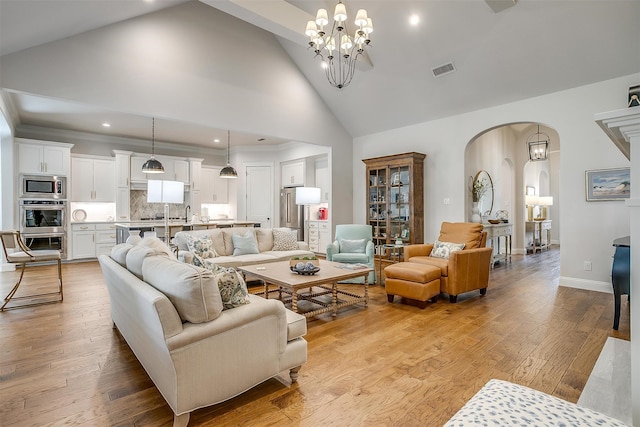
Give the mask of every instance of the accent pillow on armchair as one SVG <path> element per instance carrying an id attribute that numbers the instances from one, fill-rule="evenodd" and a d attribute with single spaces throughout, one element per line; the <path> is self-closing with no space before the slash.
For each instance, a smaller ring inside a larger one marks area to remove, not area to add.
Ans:
<path id="1" fill-rule="evenodd" d="M 372 239 L 372 227 L 369 225 L 351 224 L 336 225 L 335 241 L 327 246 L 327 260 L 337 262 L 351 264 L 358 263 L 365 264 L 374 269 L 374 245 Z M 375 283 L 375 271 L 370 272 L 367 280 L 369 284 Z M 354 279 L 346 280 L 345 283 L 364 283 L 364 277 Z"/>

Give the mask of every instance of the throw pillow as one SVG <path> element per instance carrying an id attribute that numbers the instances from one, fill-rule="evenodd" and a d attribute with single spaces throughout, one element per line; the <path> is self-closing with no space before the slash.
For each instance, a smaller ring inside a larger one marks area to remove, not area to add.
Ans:
<path id="1" fill-rule="evenodd" d="M 218 286 L 223 305 L 223 309 L 229 309 L 250 303 L 246 283 L 241 273 L 232 268 L 217 267 L 214 273 L 214 281 Z"/>
<path id="2" fill-rule="evenodd" d="M 156 237 L 145 237 L 136 245 L 140 246 L 147 247 L 154 249 L 158 252 L 161 252 L 165 253 L 171 257 L 175 255 L 167 245 L 163 241 Z"/>
<path id="3" fill-rule="evenodd" d="M 281 230 L 273 229 L 273 233 L 274 243 L 272 250 L 277 251 L 290 251 L 299 249 L 297 241 L 297 230 Z"/>
<path id="4" fill-rule="evenodd" d="M 449 258 L 451 253 L 453 252 L 462 250 L 466 245 L 463 243 L 458 243 L 444 242 L 436 240 L 434 243 L 434 246 L 430 255 L 432 257 L 447 259 Z"/>
<path id="5" fill-rule="evenodd" d="M 213 258 L 218 256 L 215 250 L 212 239 L 207 235 L 201 236 L 197 236 L 186 234 L 187 248 L 194 254 L 192 264 L 201 267 L 205 267 L 204 260 L 209 258 Z"/>
<path id="6" fill-rule="evenodd" d="M 366 245 L 367 242 L 366 239 L 359 239 L 353 240 L 343 239 L 339 239 L 340 253 L 365 253 Z"/>
<path id="7" fill-rule="evenodd" d="M 233 256 L 243 255 L 250 254 L 258 254 L 259 251 L 256 238 L 253 230 L 249 229 L 245 235 L 242 235 L 238 233 L 233 234 L 232 236 L 233 248 L 234 246 Z"/>

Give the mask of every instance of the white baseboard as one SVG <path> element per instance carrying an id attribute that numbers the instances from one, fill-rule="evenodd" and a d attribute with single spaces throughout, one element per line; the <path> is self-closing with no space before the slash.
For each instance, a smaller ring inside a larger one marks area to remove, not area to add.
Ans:
<path id="1" fill-rule="evenodd" d="M 571 277 L 560 276 L 559 281 L 559 286 L 563 286 L 568 287 L 588 290 L 612 294 L 613 293 L 612 284 L 608 282 L 604 282 L 577 278 Z"/>
<path id="2" fill-rule="evenodd" d="M 13 271 L 17 270 L 16 269 L 15 264 L 6 264 L 2 263 L 1 265 L 0 263 L 0 272 Z"/>

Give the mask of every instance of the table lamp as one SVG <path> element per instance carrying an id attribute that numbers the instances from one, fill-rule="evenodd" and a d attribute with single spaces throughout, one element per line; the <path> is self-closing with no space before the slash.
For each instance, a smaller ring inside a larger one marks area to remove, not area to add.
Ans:
<path id="1" fill-rule="evenodd" d="M 525 204 L 527 207 L 528 218 L 527 221 L 532 221 L 534 220 L 533 215 L 533 207 L 539 204 L 539 197 L 534 195 L 525 195 Z"/>
<path id="2" fill-rule="evenodd" d="M 169 225 L 169 204 L 182 204 L 184 201 L 184 183 L 180 181 L 154 180 L 148 180 L 147 195 L 147 203 L 164 203 L 164 209 L 165 243 L 169 245 L 170 236 Z"/>
<path id="3" fill-rule="evenodd" d="M 547 206 L 552 206 L 553 204 L 553 197 L 551 196 L 541 196 L 538 203 L 541 207 L 541 211 L 539 217 L 544 221 L 547 217 Z"/>

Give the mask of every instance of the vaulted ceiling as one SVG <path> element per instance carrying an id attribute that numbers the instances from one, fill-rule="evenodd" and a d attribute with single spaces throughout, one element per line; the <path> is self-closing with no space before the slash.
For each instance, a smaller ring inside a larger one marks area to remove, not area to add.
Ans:
<path id="1" fill-rule="evenodd" d="M 307 0 L 200 0 L 205 4 L 273 33 L 289 56 L 351 136 L 356 137 L 511 102 L 621 76 L 640 72 L 640 38 L 636 29 L 640 18 L 640 0 L 518 0 L 516 4 L 497 13 L 483 0 L 345 1 L 351 17 L 360 8 L 366 8 L 375 25 L 368 57 L 370 63 L 359 68 L 351 85 L 340 90 L 330 86 L 302 35 L 307 19 L 311 19 L 320 6 L 333 11 L 334 2 Z M 157 10 L 187 3 L 183 0 L 126 0 L 122 1 L 98 0 L 0 0 L 0 54 L 5 55 L 109 25 Z M 68 103 L 65 99 L 40 99 L 37 94 L 6 94 L 17 110 L 22 125 L 45 126 L 99 132 L 86 118 L 92 115 L 121 114 L 96 105 L 88 106 Z M 197 144 L 211 139 L 211 129 L 175 122 L 180 128 L 174 138 Z M 130 121 L 122 136 L 149 138 L 149 117 L 128 117 Z M 279 135 L 238 134 L 244 144 L 254 144 L 257 138 L 265 136 L 270 143 L 284 142 Z M 455 64 L 456 72 L 437 78 L 433 76 L 432 69 L 449 62 Z M 410 15 L 417 15 L 421 20 L 415 27 L 408 23 Z M 42 108 L 31 108 L 42 101 Z"/>

